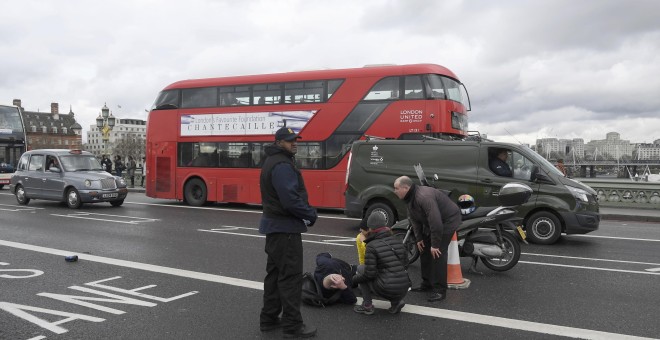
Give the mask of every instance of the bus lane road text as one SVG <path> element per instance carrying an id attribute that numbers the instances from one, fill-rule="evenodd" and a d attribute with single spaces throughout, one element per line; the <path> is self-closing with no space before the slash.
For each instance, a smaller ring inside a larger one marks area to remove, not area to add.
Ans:
<path id="1" fill-rule="evenodd" d="M 120 288 L 110 284 L 123 277 L 115 276 L 78 285 L 68 286 L 77 294 L 66 294 L 47 292 L 38 293 L 37 296 L 56 300 L 89 308 L 98 311 L 115 315 L 127 313 L 123 310 L 106 306 L 106 304 L 119 304 L 146 307 L 156 307 L 160 303 L 167 303 L 199 293 L 196 290 L 170 297 L 162 297 L 142 292 L 157 286 L 153 284 L 131 289 Z M 62 334 L 70 331 L 62 325 L 77 320 L 92 322 L 104 322 L 105 318 L 89 315 L 69 312 L 64 310 L 45 308 L 39 306 L 22 304 L 8 301 L 0 301 L 0 314 L 8 314 L 40 327 L 46 331 L 58 334 Z M 28 279 L 43 275 L 44 271 L 35 269 L 3 268 L 0 272 L 0 281 L 7 280 Z M 30 340 L 47 339 L 47 334 L 31 338 Z M 0 262 L 1 266 L 11 266 L 5 262 Z M 56 317 L 61 317 L 55 321 L 47 321 Z"/>

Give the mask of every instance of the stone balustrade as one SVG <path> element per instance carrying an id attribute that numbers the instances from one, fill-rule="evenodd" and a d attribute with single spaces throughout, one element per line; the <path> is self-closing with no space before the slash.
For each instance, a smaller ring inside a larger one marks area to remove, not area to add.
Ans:
<path id="1" fill-rule="evenodd" d="M 600 180 L 597 178 L 574 178 L 594 189 L 598 195 L 599 204 L 602 206 L 615 207 L 625 207 L 655 209 L 660 209 L 660 182 L 649 182 L 633 181 L 625 179 L 615 180 L 611 179 L 605 180 Z"/>

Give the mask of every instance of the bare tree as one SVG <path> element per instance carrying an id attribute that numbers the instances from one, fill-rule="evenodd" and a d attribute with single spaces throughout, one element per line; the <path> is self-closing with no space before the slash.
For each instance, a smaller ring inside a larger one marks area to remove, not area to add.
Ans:
<path id="1" fill-rule="evenodd" d="M 124 138 L 116 143 L 113 150 L 115 154 L 121 156 L 123 160 L 129 157 L 127 156 L 132 156 L 136 161 L 140 160 L 145 155 L 146 151 L 146 144 L 145 140 L 141 135 L 137 134 L 129 134 Z"/>

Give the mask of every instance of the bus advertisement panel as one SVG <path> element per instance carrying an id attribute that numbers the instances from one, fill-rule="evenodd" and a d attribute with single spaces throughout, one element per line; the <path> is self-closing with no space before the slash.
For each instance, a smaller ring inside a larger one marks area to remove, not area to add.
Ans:
<path id="1" fill-rule="evenodd" d="M 197 206 L 209 202 L 261 203 L 259 184 L 260 169 L 264 156 L 264 147 L 273 142 L 275 131 L 284 126 L 290 127 L 303 138 L 298 143 L 296 163 L 302 171 L 309 194 L 310 205 L 326 208 L 343 208 L 347 154 L 353 141 L 372 136 L 393 139 L 420 139 L 426 136 L 445 139 L 462 139 L 467 133 L 469 102 L 465 88 L 451 71 L 442 66 L 429 64 L 367 67 L 351 69 L 309 71 L 272 74 L 188 80 L 172 83 L 159 93 L 147 121 L 147 157 L 146 192 L 148 197 L 178 199 Z"/>
<path id="2" fill-rule="evenodd" d="M 0 190 L 6 185 L 9 186 L 11 176 L 15 169 L 19 158 L 26 149 L 26 133 L 22 117 L 17 106 L 8 106 L 0 105 Z"/>

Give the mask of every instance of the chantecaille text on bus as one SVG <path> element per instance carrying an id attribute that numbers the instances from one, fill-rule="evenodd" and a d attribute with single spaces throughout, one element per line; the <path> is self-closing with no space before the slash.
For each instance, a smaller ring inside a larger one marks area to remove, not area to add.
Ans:
<path id="1" fill-rule="evenodd" d="M 180 132 L 182 136 L 232 135 L 251 135 L 274 134 L 277 129 L 284 126 L 290 127 L 295 131 L 300 131 L 316 113 L 316 109 L 306 111 L 289 111 L 267 112 L 233 113 L 189 114 L 185 114 L 181 116 Z"/>

